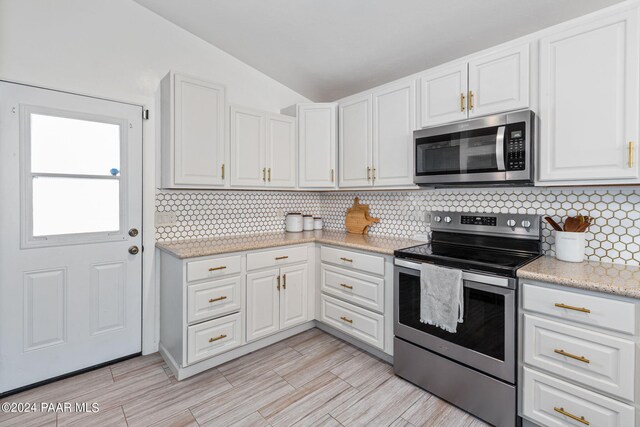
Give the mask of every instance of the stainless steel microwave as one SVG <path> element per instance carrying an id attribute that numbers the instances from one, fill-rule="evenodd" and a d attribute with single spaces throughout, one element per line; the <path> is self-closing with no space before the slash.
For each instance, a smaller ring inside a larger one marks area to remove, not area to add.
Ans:
<path id="1" fill-rule="evenodd" d="M 414 132 L 414 183 L 425 186 L 476 185 L 532 185 L 534 181 L 534 141 L 535 115 L 530 109 L 469 120 L 462 122 L 428 128 Z"/>

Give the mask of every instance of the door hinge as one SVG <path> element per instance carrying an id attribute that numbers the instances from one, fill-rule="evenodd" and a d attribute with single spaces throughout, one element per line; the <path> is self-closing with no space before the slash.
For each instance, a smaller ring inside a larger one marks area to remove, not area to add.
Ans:
<path id="1" fill-rule="evenodd" d="M 149 110 L 147 109 L 143 109 L 142 114 L 143 121 L 144 120 L 148 120 L 149 118 Z"/>

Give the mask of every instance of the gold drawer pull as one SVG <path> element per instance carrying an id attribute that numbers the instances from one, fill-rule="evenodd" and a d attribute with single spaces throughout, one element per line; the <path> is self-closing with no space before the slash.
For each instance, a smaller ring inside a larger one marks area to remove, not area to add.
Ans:
<path id="1" fill-rule="evenodd" d="M 278 260 L 288 259 L 290 257 L 286 256 L 282 256 L 278 257 L 275 257 L 276 262 Z"/>
<path id="2" fill-rule="evenodd" d="M 470 111 L 474 109 L 474 95 L 473 91 L 469 91 L 468 94 L 468 110 Z"/>
<path id="3" fill-rule="evenodd" d="M 228 268 L 225 266 L 222 266 L 218 267 L 213 267 L 208 269 L 208 271 L 211 271 L 209 272 L 221 270 Z"/>
<path id="4" fill-rule="evenodd" d="M 629 163 L 628 161 L 629 168 L 633 168 L 634 162 L 634 142 L 630 141 L 628 144 L 629 158 Z"/>
<path id="5" fill-rule="evenodd" d="M 346 317 L 342 316 L 341 318 L 340 316 L 340 319 L 351 324 L 353 323 L 353 320 L 349 319 Z"/>
<path id="6" fill-rule="evenodd" d="M 580 361 L 589 364 L 590 362 L 591 361 L 583 356 L 577 356 L 573 354 L 566 352 L 562 349 L 554 349 L 554 352 L 561 355 Z"/>
<path id="7" fill-rule="evenodd" d="M 577 307 L 568 305 L 561 303 L 555 303 L 555 306 L 561 308 L 563 308 L 576 311 L 587 313 L 591 313 L 591 310 L 583 307 Z"/>
<path id="8" fill-rule="evenodd" d="M 465 97 L 464 93 L 460 93 L 460 111 L 463 112 L 465 111 Z"/>
<path id="9" fill-rule="evenodd" d="M 354 260 L 346 258 L 344 257 L 339 258 L 343 261 L 352 263 L 353 261 Z"/>
<path id="10" fill-rule="evenodd" d="M 227 337 L 227 335 L 225 334 L 223 334 L 217 337 L 209 339 L 209 343 L 211 343 L 222 339 Z"/>
<path id="11" fill-rule="evenodd" d="M 554 411 L 555 411 L 572 419 L 581 423 L 585 425 L 590 425 L 590 422 L 586 420 L 583 416 L 579 417 L 568 412 L 563 409 L 565 408 L 559 407 L 554 407 Z"/>
<path id="12" fill-rule="evenodd" d="M 286 274 L 283 274 L 283 286 L 282 284 L 283 289 L 286 289 Z"/>
<path id="13" fill-rule="evenodd" d="M 221 297 L 209 299 L 209 303 L 213 303 L 214 302 L 223 300 L 227 298 L 226 296 L 221 296 Z"/>
<path id="14" fill-rule="evenodd" d="M 281 277 L 279 274 L 277 277 L 277 290 L 280 291 L 281 287 Z"/>
<path id="15" fill-rule="evenodd" d="M 342 284 L 339 285 L 347 289 L 353 289 L 353 286 L 342 283 Z"/>

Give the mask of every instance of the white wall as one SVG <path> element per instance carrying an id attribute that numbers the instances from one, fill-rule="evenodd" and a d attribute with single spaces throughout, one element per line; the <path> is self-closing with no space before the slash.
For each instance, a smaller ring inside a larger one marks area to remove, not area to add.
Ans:
<path id="1" fill-rule="evenodd" d="M 171 69 L 226 84 L 228 102 L 275 112 L 292 104 L 309 100 L 240 61 L 169 22 L 130 0 L 0 0 L 0 79 L 90 95 L 143 105 L 151 111 L 151 119 L 144 124 L 144 214 L 143 225 L 145 250 L 144 254 L 143 353 L 154 352 L 157 348 L 157 323 L 158 319 L 154 256 L 155 234 L 154 223 L 156 151 L 155 94 L 162 77 Z"/>

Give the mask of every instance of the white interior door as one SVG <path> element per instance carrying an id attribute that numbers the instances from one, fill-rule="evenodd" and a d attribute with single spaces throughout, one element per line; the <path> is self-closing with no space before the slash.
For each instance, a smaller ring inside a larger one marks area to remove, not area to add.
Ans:
<path id="1" fill-rule="evenodd" d="M 9 83 L 0 82 L 0 230 L 2 237 L 0 263 L 0 393 L 136 353 L 141 352 L 141 254 L 129 248 L 141 248 L 142 138 L 141 107 Z"/>

